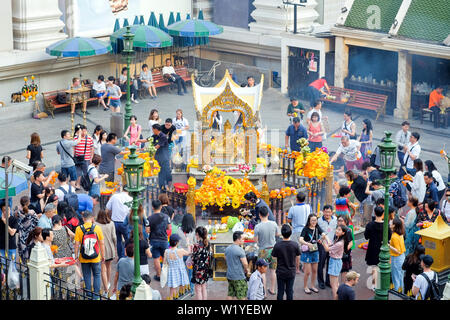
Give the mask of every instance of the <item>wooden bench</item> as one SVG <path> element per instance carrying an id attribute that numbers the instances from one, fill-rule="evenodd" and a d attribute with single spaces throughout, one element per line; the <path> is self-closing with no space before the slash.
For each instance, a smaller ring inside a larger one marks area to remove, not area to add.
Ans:
<path id="1" fill-rule="evenodd" d="M 154 71 L 153 73 L 152 71 L 152 76 L 155 87 L 156 88 L 169 87 L 169 89 L 172 89 L 175 85 L 174 83 L 167 81 L 163 78 L 162 71 Z M 191 77 L 186 67 L 182 66 L 180 67 L 176 67 L 174 68 L 176 73 L 186 82 L 190 82 L 191 81 Z M 148 90 L 144 87 L 141 85 L 138 90 L 139 96 L 140 98 L 144 97 L 148 94 Z"/>
<path id="2" fill-rule="evenodd" d="M 57 94 L 60 93 L 66 93 L 64 92 L 68 89 L 60 89 L 62 90 L 58 90 L 46 92 L 42 92 L 42 93 L 44 100 L 44 105 L 47 112 L 51 114 L 52 118 L 54 118 L 54 110 L 57 109 L 65 107 L 70 106 L 70 103 L 59 103 L 57 100 Z M 87 99 L 87 105 L 90 102 L 100 100 L 96 97 L 91 97 Z M 93 85 L 89 84 L 84 87 L 91 89 Z"/>
<path id="3" fill-rule="evenodd" d="M 319 99 L 324 102 L 341 105 L 349 107 L 371 110 L 375 111 L 377 113 L 376 120 L 378 120 L 380 114 L 386 115 L 386 104 L 388 97 L 387 95 L 373 93 L 354 90 L 337 87 L 333 86 L 328 86 L 330 87 L 331 95 L 336 97 L 336 99 L 327 99 L 326 97 Z M 344 93 L 348 93 L 350 96 L 347 102 L 340 100 Z"/>

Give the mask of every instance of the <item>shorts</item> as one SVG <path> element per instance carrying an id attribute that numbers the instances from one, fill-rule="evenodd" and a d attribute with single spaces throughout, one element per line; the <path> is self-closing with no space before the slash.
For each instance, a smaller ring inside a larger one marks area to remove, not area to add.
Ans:
<path id="1" fill-rule="evenodd" d="M 301 262 L 306 263 L 318 263 L 319 261 L 319 252 L 318 250 L 314 252 L 308 252 L 310 251 L 304 252 L 302 252 L 301 257 Z"/>
<path id="2" fill-rule="evenodd" d="M 106 98 L 109 97 L 109 93 L 108 93 L 98 92 L 100 93 L 96 93 L 96 97 L 98 98 L 102 98 L 102 97 Z"/>
<path id="3" fill-rule="evenodd" d="M 155 240 L 150 240 L 151 250 L 152 255 L 153 259 L 157 259 L 162 256 L 163 258 L 164 256 L 165 250 L 168 249 L 168 243 L 167 241 Z"/>
<path id="4" fill-rule="evenodd" d="M 228 283 L 228 296 L 231 297 L 235 297 L 238 299 L 242 299 L 247 297 L 248 284 L 246 280 L 245 279 L 239 280 L 231 280 L 227 279 Z"/>
<path id="5" fill-rule="evenodd" d="M 67 168 L 61 168 L 61 172 L 65 174 L 68 177 L 70 177 L 70 181 L 75 181 L 77 180 L 77 176 L 76 167 L 74 166 Z"/>
<path id="6" fill-rule="evenodd" d="M 272 257 L 272 253 L 273 247 L 265 249 L 260 249 L 258 253 L 258 258 L 261 258 L 266 260 L 269 264 L 269 268 L 275 270 L 277 267 L 277 261 L 276 257 Z"/>
<path id="7" fill-rule="evenodd" d="M 330 257 L 328 269 L 328 274 L 331 276 L 339 276 L 342 268 L 342 259 L 338 259 L 332 258 Z"/>
<path id="8" fill-rule="evenodd" d="M 120 107 L 121 105 L 120 101 L 119 99 L 115 100 L 117 99 L 111 99 L 109 105 L 114 108 Z"/>

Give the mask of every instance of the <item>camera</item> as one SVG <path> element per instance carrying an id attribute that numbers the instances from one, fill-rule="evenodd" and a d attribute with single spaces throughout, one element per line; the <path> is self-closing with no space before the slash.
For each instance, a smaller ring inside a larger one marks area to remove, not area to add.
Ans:
<path id="1" fill-rule="evenodd" d="M 25 164 L 26 163 L 21 162 L 16 159 L 15 158 L 12 162 L 12 166 L 13 166 L 23 171 L 28 174 L 30 174 L 33 170 L 33 168 L 32 167 Z"/>

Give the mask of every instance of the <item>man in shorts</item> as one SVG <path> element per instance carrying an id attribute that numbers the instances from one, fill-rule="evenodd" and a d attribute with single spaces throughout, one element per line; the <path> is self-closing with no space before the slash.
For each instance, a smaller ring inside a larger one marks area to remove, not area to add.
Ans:
<path id="1" fill-rule="evenodd" d="M 257 224 L 254 230 L 255 234 L 254 240 L 258 243 L 259 250 L 258 254 L 258 258 L 266 260 L 269 264 L 269 277 L 271 284 L 270 289 L 266 290 L 272 295 L 275 295 L 276 277 L 275 271 L 277 266 L 276 258 L 272 256 L 272 251 L 274 246 L 276 242 L 276 237 L 280 235 L 277 224 L 273 221 L 268 220 L 268 209 L 265 207 L 261 207 L 259 214 L 261 222 Z M 267 278 L 265 274 L 262 275 L 265 291 L 267 288 Z"/>
<path id="2" fill-rule="evenodd" d="M 230 300 L 237 299 L 241 300 L 245 300 L 247 296 L 247 292 L 248 286 L 246 279 L 246 275 L 249 274 L 248 265 L 244 249 L 241 246 L 244 244 L 243 233 L 242 231 L 237 231 L 233 233 L 233 244 L 227 247 L 225 251 L 225 258 L 227 265 L 227 273 L 226 275 L 228 283 L 228 290 L 227 299 Z"/>
<path id="3" fill-rule="evenodd" d="M 107 88 L 107 92 L 109 96 L 109 107 L 111 108 L 112 112 L 120 112 L 120 105 L 121 107 L 120 100 L 122 93 L 120 87 L 115 84 L 115 79 L 113 76 L 109 76 L 111 77 L 108 77 Z"/>
<path id="4" fill-rule="evenodd" d="M 164 253 L 167 248 L 168 250 L 168 237 L 167 232 L 170 225 L 169 221 L 169 217 L 165 214 L 161 212 L 162 204 L 160 200 L 156 199 L 152 200 L 152 204 L 153 214 L 149 217 L 150 232 L 149 236 L 151 247 L 151 252 L 153 260 L 156 273 L 154 277 L 155 281 L 160 281 L 161 270 L 160 257 L 164 257 Z"/>

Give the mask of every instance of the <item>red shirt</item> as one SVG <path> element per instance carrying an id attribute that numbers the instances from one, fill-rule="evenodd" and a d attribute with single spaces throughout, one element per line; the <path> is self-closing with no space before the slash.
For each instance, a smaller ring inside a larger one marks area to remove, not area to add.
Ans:
<path id="1" fill-rule="evenodd" d="M 311 86 L 317 89 L 318 90 L 322 89 L 325 85 L 326 81 L 326 79 L 318 79 L 309 84 L 309 86 Z"/>
<path id="2" fill-rule="evenodd" d="M 74 147 L 74 156 L 80 156 L 84 154 L 85 158 L 86 161 L 90 161 L 91 159 L 92 152 L 93 146 L 93 141 L 92 137 L 88 136 L 87 137 L 87 145 L 86 142 L 86 137 L 81 139 L 80 143 Z M 86 152 L 84 153 L 85 147 L 86 145 Z"/>

